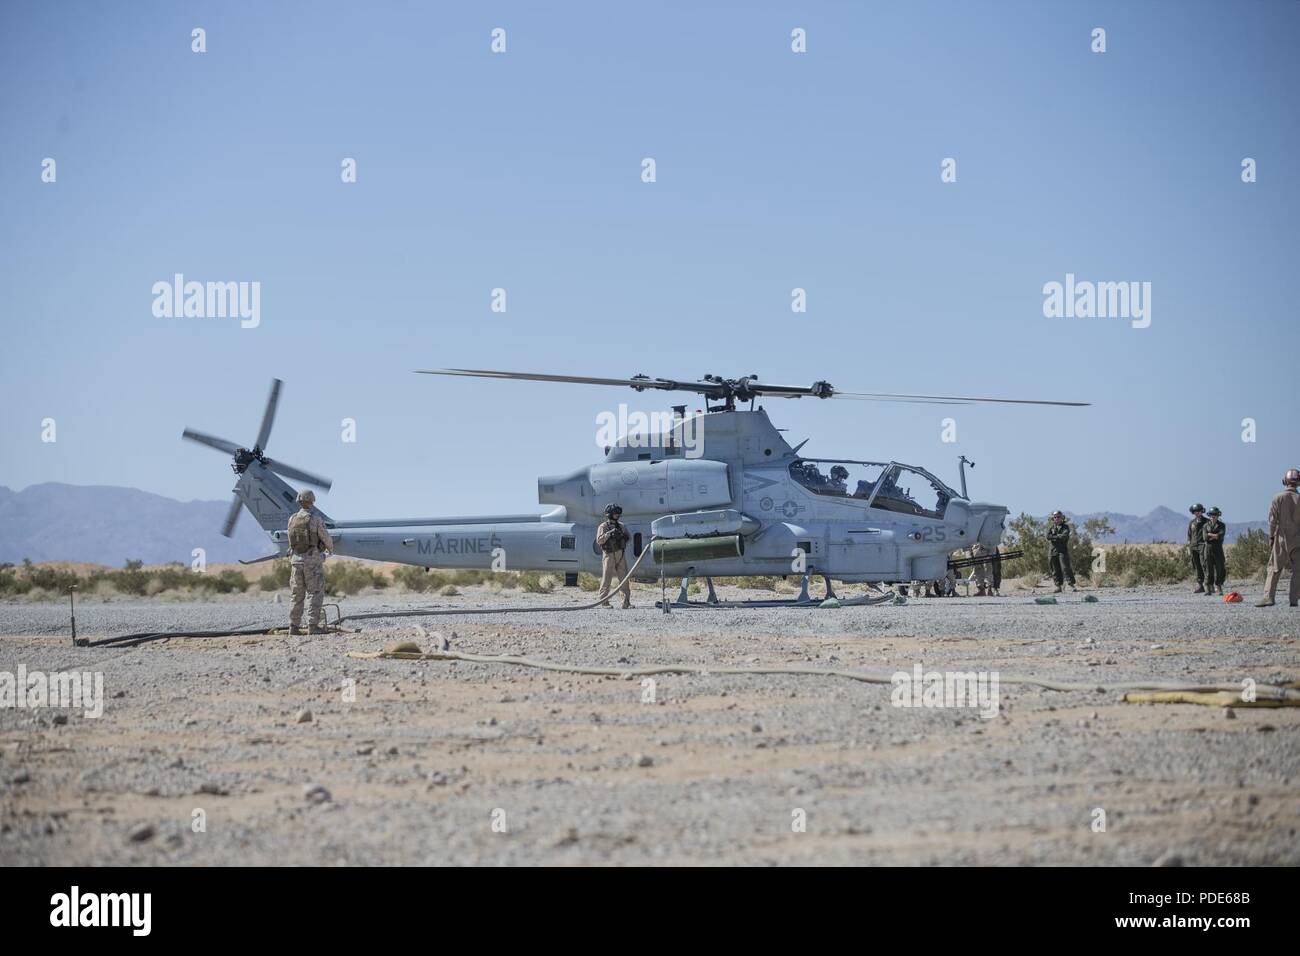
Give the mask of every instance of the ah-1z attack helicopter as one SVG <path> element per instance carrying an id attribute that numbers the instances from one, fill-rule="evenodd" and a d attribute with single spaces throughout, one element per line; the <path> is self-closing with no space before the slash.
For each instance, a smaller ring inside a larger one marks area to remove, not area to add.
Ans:
<path id="1" fill-rule="evenodd" d="M 653 548 L 636 577 L 789 575 L 813 573 L 842 582 L 901 582 L 938 579 L 945 574 L 951 552 L 979 542 L 992 549 L 1000 542 L 1008 508 L 971 500 L 966 496 L 963 458 L 960 494 L 922 467 L 895 462 L 804 458 L 786 442 L 755 399 L 804 397 L 955 404 L 982 402 L 1075 406 L 1089 403 L 842 392 L 822 380 L 809 386 L 773 385 L 749 376 L 730 380 L 708 374 L 696 382 L 638 376 L 622 379 L 458 369 L 420 370 L 424 374 L 628 387 L 637 390 L 693 392 L 705 396 L 706 411 L 689 416 L 681 405 L 658 434 L 620 436 L 598 463 L 538 480 L 538 503 L 554 507 L 545 514 L 336 520 L 318 511 L 333 535 L 335 554 L 435 568 L 553 571 L 575 585 L 579 571 L 599 573 L 602 555 L 594 540 L 607 503 L 620 504 L 635 559 Z M 287 520 L 296 509 L 296 492 L 279 475 L 328 489 L 329 480 L 267 458 L 265 452 L 282 385 L 275 379 L 256 442 L 251 450 L 187 428 L 183 437 L 231 454 L 238 479 L 222 534 L 230 536 L 242 504 L 279 547 L 275 557 L 287 552 Z"/>

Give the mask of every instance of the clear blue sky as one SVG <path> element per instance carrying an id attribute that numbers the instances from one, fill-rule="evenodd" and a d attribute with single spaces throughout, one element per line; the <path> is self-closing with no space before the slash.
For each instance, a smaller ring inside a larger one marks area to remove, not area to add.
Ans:
<path id="1" fill-rule="evenodd" d="M 561 4 L 5 2 L 0 8 L 0 244 L 5 292 L 0 363 L 0 483 L 16 489 L 42 481 L 127 485 L 181 498 L 226 498 L 233 479 L 219 454 L 179 440 L 188 425 L 251 444 L 271 377 L 287 380 L 270 454 L 336 479 L 322 506 L 338 516 L 512 512 L 536 506 L 535 478 L 596 460 L 595 415 L 624 401 L 648 411 L 681 399 L 586 387 L 440 379 L 410 374 L 417 367 L 457 366 L 614 375 L 758 374 L 781 383 L 827 379 L 844 390 L 967 393 L 1093 401 L 1092 409 L 943 408 L 846 402 L 769 402 L 775 421 L 814 455 L 920 462 L 955 484 L 957 454 L 973 457 L 972 494 L 1034 513 L 1219 503 L 1230 520 L 1261 518 L 1286 466 L 1300 465 L 1295 320 L 1300 183 L 1292 166 L 1300 151 L 1300 5 L 1294 2 Z M 151 285 L 179 271 L 189 279 L 261 282 L 262 323 L 153 317 Z M 1152 282 L 1152 322 L 1044 318 L 1042 286 L 1070 272 L 1085 280 Z M 959 443 L 941 444 L 940 418 L 956 417 Z M 342 158 L 357 158 L 359 183 L 340 183 Z M 807 289 L 808 314 L 790 313 L 790 290 Z M 508 53 L 489 53 L 492 28 L 507 29 Z M 340 442 L 341 418 L 358 420 L 358 443 Z M 1257 159 L 1259 182 L 1240 182 L 1241 158 Z M 507 288 L 508 313 L 489 311 L 492 288 Z M 958 182 L 939 182 L 942 158 L 957 158 Z M 206 28 L 208 53 L 190 52 L 191 28 Z M 793 27 L 807 29 L 808 53 L 789 51 Z M 641 158 L 657 160 L 658 182 L 641 183 Z M 57 159 L 57 184 L 39 181 L 44 157 Z M 1107 53 L 1090 52 L 1090 31 L 1107 29 Z M 40 442 L 43 418 L 57 420 L 58 442 Z M 1257 443 L 1239 440 L 1246 416 L 1258 420 Z"/>

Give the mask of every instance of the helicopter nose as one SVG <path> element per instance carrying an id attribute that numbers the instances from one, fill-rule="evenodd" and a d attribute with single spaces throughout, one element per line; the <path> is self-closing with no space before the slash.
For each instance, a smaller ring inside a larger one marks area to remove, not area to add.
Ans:
<path id="1" fill-rule="evenodd" d="M 588 468 L 582 468 L 568 474 L 545 476 L 538 479 L 538 496 L 539 504 L 560 505 L 571 508 L 581 508 L 583 503 L 590 505 L 591 490 L 588 481 Z"/>
<path id="2" fill-rule="evenodd" d="M 1000 544 L 1005 527 L 1005 522 L 1010 510 L 1004 506 L 989 504 L 974 504 L 972 508 L 972 525 L 978 528 L 975 539 L 986 546 L 992 548 Z"/>

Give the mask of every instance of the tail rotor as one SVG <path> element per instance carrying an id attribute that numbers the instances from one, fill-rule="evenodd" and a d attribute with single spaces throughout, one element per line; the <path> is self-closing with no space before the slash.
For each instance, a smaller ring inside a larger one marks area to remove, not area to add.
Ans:
<path id="1" fill-rule="evenodd" d="M 274 378 L 256 441 L 251 449 L 247 449 L 227 440 L 188 428 L 183 431 L 182 437 L 232 456 L 232 469 L 241 477 L 254 461 L 270 472 L 314 486 L 328 491 L 333 483 L 329 479 L 266 457 L 265 453 L 274 421 L 283 382 Z M 238 518 L 241 506 L 244 502 L 237 490 L 232 501 L 221 530 L 222 536 L 231 537 Z"/>

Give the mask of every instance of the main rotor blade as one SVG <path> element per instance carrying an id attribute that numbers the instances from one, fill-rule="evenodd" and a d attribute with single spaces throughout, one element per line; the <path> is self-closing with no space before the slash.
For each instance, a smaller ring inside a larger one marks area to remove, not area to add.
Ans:
<path id="1" fill-rule="evenodd" d="M 761 382 L 747 377 L 726 383 L 675 380 L 660 378 L 612 378 L 558 375 L 490 370 L 439 369 L 435 370 L 415 370 L 421 374 L 599 385 L 673 391 L 689 391 L 716 397 L 726 397 L 728 385 L 735 387 L 733 394 L 745 399 L 740 389 L 746 389 L 750 395 L 776 398 L 825 397 L 873 401 L 933 404 L 953 404 L 994 403 L 1082 407 L 1092 403 L 1063 401 L 965 397 L 911 394 L 841 392 L 820 381 L 813 386 L 783 385 Z"/>
<path id="2" fill-rule="evenodd" d="M 507 380 L 520 380 L 579 384 L 588 384 L 666 390 L 694 391 L 709 394 L 717 394 L 721 392 L 720 386 L 705 382 L 686 382 L 662 379 L 610 378 L 558 375 L 487 370 L 451 369 L 422 370 L 414 370 L 420 374 L 491 378 Z"/>
<path id="3" fill-rule="evenodd" d="M 980 397 L 962 397 L 884 393 L 856 393 L 835 391 L 830 397 L 835 398 L 875 401 L 929 402 L 966 404 L 975 403 L 994 403 L 1036 405 L 1080 407 L 1091 406 L 1089 402 L 1078 402 L 1047 400 L 1030 400 Z"/>
<path id="4" fill-rule="evenodd" d="M 228 511 L 220 533 L 227 538 L 231 537 L 242 507 L 242 499 L 237 495 L 235 495 Z"/>
<path id="5" fill-rule="evenodd" d="M 262 451 L 266 450 L 276 412 L 282 381 L 277 378 L 273 380 L 262 422 L 258 434 L 255 447 Z"/>
<path id="6" fill-rule="evenodd" d="M 190 429 L 185 429 L 181 437 L 213 448 L 234 456 L 240 448 L 234 443 Z"/>
<path id="7" fill-rule="evenodd" d="M 308 484 L 314 485 L 328 491 L 332 484 L 331 480 L 268 458 L 263 458 L 262 462 L 264 466 L 273 472 L 287 478 L 293 478 Z"/>
<path id="8" fill-rule="evenodd" d="M 894 403 L 946 405 L 950 406 L 971 404 L 973 400 L 920 397 L 913 398 L 909 397 L 878 396 L 879 397 L 837 392 L 829 397 L 834 398 L 846 398 Z"/>

